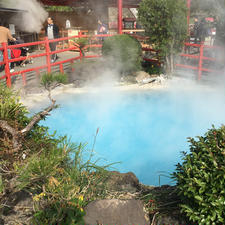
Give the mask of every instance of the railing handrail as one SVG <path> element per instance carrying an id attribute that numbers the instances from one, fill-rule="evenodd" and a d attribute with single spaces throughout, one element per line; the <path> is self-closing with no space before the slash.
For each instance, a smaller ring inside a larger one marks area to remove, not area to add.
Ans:
<path id="1" fill-rule="evenodd" d="M 0 81 L 1 80 L 6 78 L 7 84 L 10 88 L 11 84 L 11 76 L 19 75 L 24 74 L 31 71 L 37 71 L 46 67 L 48 72 L 51 72 L 51 67 L 56 65 L 60 65 L 60 70 L 63 71 L 62 64 L 66 62 L 72 62 L 79 59 L 86 58 L 100 57 L 101 55 L 84 56 L 79 48 L 79 44 L 75 43 L 76 45 L 71 47 L 65 48 L 51 52 L 49 48 L 49 43 L 67 41 L 75 39 L 84 38 L 96 39 L 100 37 L 104 37 L 115 36 L 112 34 L 90 34 L 88 35 L 79 33 L 78 35 L 71 36 L 59 38 L 51 40 L 49 40 L 46 36 L 44 41 L 40 41 L 11 45 L 4 43 L 0 46 L 0 50 L 3 51 L 4 56 L 2 63 L 0 60 L 0 65 L 5 65 L 5 74 L 0 77 Z M 9 63 L 26 60 L 28 56 L 24 56 L 13 59 L 8 59 L 8 55 L 9 54 L 5 53 L 9 49 L 16 49 L 18 48 L 39 45 L 45 44 L 45 52 L 37 54 L 29 55 L 29 58 L 36 58 L 46 56 L 46 63 L 45 65 L 23 70 L 18 72 L 10 73 L 9 68 Z M 181 56 L 186 57 L 193 58 L 199 60 L 199 63 L 197 67 L 189 65 L 177 64 L 175 65 L 181 67 L 195 69 L 193 70 L 198 70 L 198 78 L 201 79 L 202 71 L 216 71 L 209 69 L 201 67 L 204 60 L 216 61 L 216 58 L 210 57 L 205 57 L 203 54 L 205 48 L 218 49 L 218 46 L 209 46 L 202 43 L 199 44 L 186 42 L 184 45 L 187 46 L 191 46 L 196 47 L 200 49 L 200 55 L 196 56 L 190 54 L 182 53 Z M 71 50 L 76 50 L 80 51 L 80 56 L 71 58 L 71 59 L 61 61 L 53 63 L 50 62 L 50 55 L 63 52 Z M 100 44 L 87 44 L 82 48 L 85 49 L 91 47 L 99 47 L 103 46 Z M 145 51 L 149 51 L 157 53 L 160 51 L 154 49 L 150 47 L 143 47 L 142 50 Z M 155 62 L 160 64 L 159 59 L 155 59 L 143 58 L 144 60 L 149 61 Z M 6 55 L 7 58 L 5 59 Z M 134 36 L 136 35 L 131 35 Z"/>
<path id="2" fill-rule="evenodd" d="M 49 40 L 46 36 L 45 39 L 46 40 L 27 43 L 16 44 L 12 45 L 7 45 L 7 43 L 2 43 L 2 46 L 0 46 L 0 50 L 2 51 L 4 55 L 3 60 L 0 64 L 1 65 L 5 65 L 5 73 L 4 75 L 0 77 L 0 80 L 5 79 L 7 80 L 7 86 L 11 87 L 11 76 L 20 75 L 20 74 L 24 75 L 26 73 L 30 71 L 36 71 L 41 69 L 46 68 L 48 72 L 51 72 L 51 67 L 57 65 L 61 66 L 60 67 L 60 71 L 63 72 L 63 68 L 62 64 L 68 62 L 72 62 L 75 60 L 83 58 L 88 58 L 99 57 L 99 55 L 85 56 L 83 54 L 79 47 L 79 44 L 76 43 L 76 46 L 66 48 L 54 51 L 50 51 L 49 47 L 49 43 L 55 42 L 59 42 L 79 38 L 93 38 L 104 37 L 112 36 L 114 35 L 110 34 L 86 35 L 80 33 L 77 35 L 71 36 Z M 21 71 L 10 73 L 9 63 L 26 60 L 28 56 L 17 57 L 19 58 L 9 59 L 8 56 L 8 49 L 17 49 L 23 47 L 33 46 L 38 45 L 42 45 L 45 44 L 45 51 L 44 53 L 29 55 L 29 58 L 34 58 L 46 56 L 46 65 L 40 66 L 34 68 L 26 69 Z M 53 54 L 59 53 L 67 51 L 71 51 L 69 50 L 79 50 L 80 52 L 80 56 L 78 57 L 74 57 L 67 60 L 65 60 L 53 63 L 50 62 L 50 56 Z M 93 45 L 89 44 L 84 47 L 88 48 L 86 47 L 99 47 L 103 46 L 101 44 L 97 44 Z"/>
<path id="3" fill-rule="evenodd" d="M 198 59 L 198 66 L 195 66 L 183 64 L 176 64 L 176 66 L 180 67 L 187 68 L 195 70 L 198 70 L 198 80 L 200 80 L 202 75 L 202 71 L 209 72 L 217 72 L 219 71 L 207 68 L 203 68 L 203 62 L 204 60 L 213 61 L 217 61 L 217 58 L 213 57 L 208 57 L 204 56 L 204 50 L 205 48 L 212 49 L 218 49 L 221 47 L 212 45 L 206 45 L 203 43 L 198 44 L 194 43 L 189 43 L 187 42 L 183 45 L 187 46 L 191 46 L 199 48 L 199 55 L 195 55 L 183 53 L 180 54 L 180 56 L 189 58 Z"/>

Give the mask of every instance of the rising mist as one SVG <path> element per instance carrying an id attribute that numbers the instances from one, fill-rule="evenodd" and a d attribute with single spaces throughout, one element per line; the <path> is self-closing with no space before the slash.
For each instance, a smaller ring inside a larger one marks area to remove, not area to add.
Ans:
<path id="1" fill-rule="evenodd" d="M 8 22 L 11 23 L 15 24 L 20 30 L 27 32 L 40 32 L 44 22 L 46 19 L 48 15 L 43 6 L 36 0 L 9 0 L 5 1 L 3 0 L 0 4 L 4 7 L 22 10 L 26 11 L 23 13 L 18 13 L 13 15 Z"/>

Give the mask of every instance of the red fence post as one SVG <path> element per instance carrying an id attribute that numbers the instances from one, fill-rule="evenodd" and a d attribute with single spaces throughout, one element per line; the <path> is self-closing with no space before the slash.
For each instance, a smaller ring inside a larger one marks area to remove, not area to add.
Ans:
<path id="1" fill-rule="evenodd" d="M 198 75 L 198 80 L 202 79 L 201 78 L 202 72 L 202 66 L 203 58 L 202 60 L 203 56 L 204 46 L 204 43 L 201 42 L 200 46 L 199 59 Z"/>
<path id="2" fill-rule="evenodd" d="M 74 61 L 71 61 L 72 72 L 76 71 L 75 70 L 74 65 Z"/>
<path id="3" fill-rule="evenodd" d="M 10 70 L 8 55 L 7 43 L 2 43 L 3 51 L 3 59 L 5 67 L 6 82 L 8 87 L 11 87 L 11 79 Z"/>
<path id="4" fill-rule="evenodd" d="M 51 61 L 50 56 L 50 52 L 49 41 L 48 37 L 45 38 L 45 42 L 46 56 L 47 70 L 48 73 L 51 73 L 51 62 L 50 59 Z"/>
<path id="5" fill-rule="evenodd" d="M 117 1 L 118 7 L 118 34 L 122 34 L 122 12 L 123 4 L 123 0 L 117 0 L 118 2 Z"/>
<path id="6" fill-rule="evenodd" d="M 60 71 L 63 75 L 64 74 L 64 70 L 63 65 L 61 62 L 59 68 L 60 66 Z"/>
<path id="7" fill-rule="evenodd" d="M 22 73 L 22 75 L 23 85 L 26 86 L 26 77 L 25 73 Z"/>
<path id="8" fill-rule="evenodd" d="M 80 61 L 82 61 L 83 55 L 83 53 L 80 47 L 79 46 L 80 54 Z M 81 30 L 78 34 L 78 38 L 81 38 L 82 34 Z"/>

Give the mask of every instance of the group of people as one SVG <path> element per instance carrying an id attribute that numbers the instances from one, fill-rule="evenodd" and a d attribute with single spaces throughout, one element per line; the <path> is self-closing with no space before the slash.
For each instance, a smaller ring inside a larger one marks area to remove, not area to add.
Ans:
<path id="1" fill-rule="evenodd" d="M 50 17 L 48 17 L 47 22 L 48 24 L 45 29 L 45 33 L 49 40 L 53 40 L 54 39 L 59 38 L 59 30 L 58 26 L 54 24 L 53 19 Z M 17 39 L 13 37 L 9 29 L 5 25 L 1 23 L 0 26 L 0 45 L 1 47 L 2 43 L 7 43 L 11 42 L 16 43 Z M 55 42 L 50 42 L 49 45 L 51 51 L 55 51 L 57 43 Z M 52 63 L 56 61 L 58 58 L 57 54 L 52 54 L 51 57 L 51 61 Z M 3 50 L 0 50 L 0 62 L 3 62 Z M 14 72 L 13 63 L 9 63 L 10 68 L 10 72 Z M 12 55 L 10 49 L 8 49 L 8 57 L 10 60 Z M 2 65 L 0 65 L 0 70 L 4 70 L 4 66 Z"/>
<path id="2" fill-rule="evenodd" d="M 204 42 L 206 37 L 211 36 L 212 36 L 211 32 L 211 28 L 205 19 L 206 18 L 202 18 L 200 21 L 198 18 L 195 18 L 194 21 L 193 34 L 195 41 L 195 43 L 199 43 Z"/>
<path id="3" fill-rule="evenodd" d="M 203 18 L 200 20 L 197 18 L 194 19 L 193 33 L 194 41 L 195 43 L 199 43 L 204 42 L 206 37 L 211 37 L 210 45 L 217 45 L 219 46 L 224 45 L 225 39 L 225 21 L 224 21 L 216 16 L 217 17 L 212 18 L 212 20 L 211 22 L 207 22 L 205 18 Z"/>
<path id="4" fill-rule="evenodd" d="M 54 22 L 52 17 L 48 17 L 47 20 L 47 25 L 45 28 L 45 32 L 46 38 L 47 36 L 50 41 L 49 45 L 51 52 L 57 51 L 56 50 L 57 42 L 52 40 L 59 38 L 59 28 Z M 0 45 L 4 42 L 12 41 L 15 42 L 16 40 L 12 35 L 10 31 L 7 27 L 0 24 Z M 108 32 L 108 28 L 106 24 L 105 24 L 100 20 L 98 20 L 98 23 L 97 34 L 107 34 Z M 58 54 L 51 54 L 51 62 L 54 63 L 59 57 L 56 55 Z M 3 60 L 3 51 L 0 51 L 0 62 L 4 61 Z M 11 59 L 11 54 L 9 49 L 8 52 L 8 58 Z M 10 67 L 10 72 L 14 72 L 14 70 L 11 66 L 13 64 L 10 64 L 11 69 Z M 102 41 L 104 40 L 104 37 L 99 37 L 99 40 Z"/>

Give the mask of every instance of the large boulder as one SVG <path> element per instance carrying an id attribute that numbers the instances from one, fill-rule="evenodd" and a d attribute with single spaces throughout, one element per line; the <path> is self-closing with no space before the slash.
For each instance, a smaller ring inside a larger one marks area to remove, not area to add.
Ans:
<path id="1" fill-rule="evenodd" d="M 135 175 L 135 174 L 131 172 L 125 173 L 120 173 L 116 171 L 112 171 L 109 175 L 109 179 L 107 181 L 107 189 L 111 191 L 124 191 L 133 193 L 139 191 L 140 189 L 140 184 L 138 179 Z"/>
<path id="2" fill-rule="evenodd" d="M 139 200 L 124 200 L 112 199 L 110 200 L 100 200 L 94 201 L 88 204 L 85 209 L 86 214 L 84 218 L 85 222 L 86 225 L 131 225 L 136 224 L 141 225 L 145 225 L 149 224 L 149 219 L 145 212 L 144 213 L 144 208 L 143 203 Z"/>

